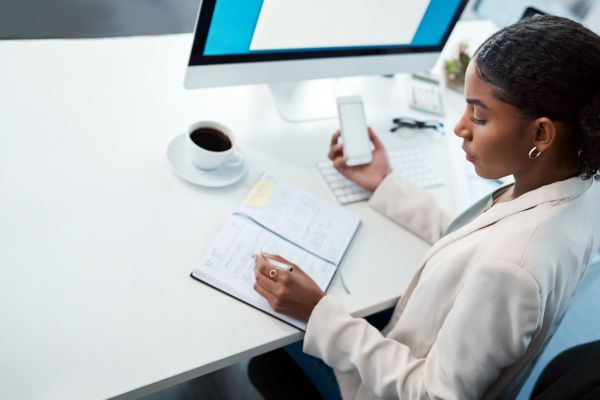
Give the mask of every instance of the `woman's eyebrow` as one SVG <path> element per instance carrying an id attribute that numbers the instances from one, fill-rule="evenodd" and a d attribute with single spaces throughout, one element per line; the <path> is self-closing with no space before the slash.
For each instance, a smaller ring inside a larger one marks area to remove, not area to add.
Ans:
<path id="1" fill-rule="evenodd" d="M 489 109 L 489 107 L 484 103 L 481 100 L 477 99 L 467 98 L 466 101 L 469 104 L 479 106 L 485 109 Z"/>

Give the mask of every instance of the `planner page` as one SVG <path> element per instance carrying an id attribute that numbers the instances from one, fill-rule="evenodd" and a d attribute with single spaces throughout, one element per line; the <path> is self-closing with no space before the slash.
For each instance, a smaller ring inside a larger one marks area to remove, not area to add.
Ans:
<path id="1" fill-rule="evenodd" d="M 246 215 L 269 230 L 303 248 L 309 252 L 335 264 L 339 264 L 360 223 L 360 218 L 354 214 L 334 203 L 304 191 L 268 173 L 264 173 L 244 200 L 237 213 Z"/>
<path id="2" fill-rule="evenodd" d="M 254 254 L 262 252 L 278 254 L 296 264 L 314 280 L 322 290 L 326 290 L 336 271 L 336 265 L 314 256 L 300 248 L 261 227 L 247 217 L 239 215 L 232 215 L 213 240 L 192 273 L 193 276 L 213 286 L 302 329 L 306 328 L 304 323 L 275 312 L 264 298 L 259 295 L 253 288 L 255 281 L 255 270 Z M 278 273 L 291 273 L 281 269 Z"/>

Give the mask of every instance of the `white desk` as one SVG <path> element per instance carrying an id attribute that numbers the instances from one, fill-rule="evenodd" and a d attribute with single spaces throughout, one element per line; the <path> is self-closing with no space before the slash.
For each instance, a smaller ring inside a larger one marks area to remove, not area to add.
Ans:
<path id="1" fill-rule="evenodd" d="M 258 174 L 265 168 L 332 199 L 313 166 L 326 156 L 329 139 L 337 124 L 334 120 L 290 125 L 277 116 L 266 85 L 187 92 L 181 87 L 192 35 L 170 36 L 97 40 L 0 41 L 0 280 L 0 392 L 3 398 L 36 399 L 69 399 L 136 398 L 300 339 L 299 331 L 189 278 L 189 273 L 220 226 L 239 203 Z M 429 246 L 361 203 L 349 206 L 364 221 L 341 267 L 352 295 L 345 294 L 337 280 L 330 291 L 358 316 L 393 306 Z M 194 121 L 203 119 L 218 120 L 234 129 L 248 157 L 249 172 L 245 179 L 228 188 L 206 189 L 188 185 L 170 172 L 166 156 L 167 143 Z M 406 110 L 402 79 L 373 78 L 348 81 L 368 88 L 364 95 L 369 119 L 391 149 L 405 144 L 386 133 L 391 119 Z M 423 141 L 431 160 L 442 159 L 452 140 Z M 457 201 L 447 190 L 460 186 L 460 182 L 447 185 L 435 194 L 451 208 Z M 443 168 L 447 178 L 452 179 L 452 168 Z M 457 116 L 451 111 L 448 122 Z"/>

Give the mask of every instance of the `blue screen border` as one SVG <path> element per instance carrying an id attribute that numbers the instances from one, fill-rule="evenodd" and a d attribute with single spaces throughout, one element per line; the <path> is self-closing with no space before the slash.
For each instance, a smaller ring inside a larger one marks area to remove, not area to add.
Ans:
<path id="1" fill-rule="evenodd" d="M 309 59 L 321 59 L 341 57 L 370 56 L 375 56 L 399 54 L 437 52 L 441 51 L 455 25 L 467 4 L 468 0 L 462 0 L 444 34 L 441 41 L 436 45 L 418 46 L 401 46 L 371 47 L 332 50 L 304 51 L 293 50 L 288 52 L 278 52 L 224 55 L 204 55 L 210 25 L 214 12 L 217 0 L 201 0 L 192 49 L 189 61 L 189 66 L 229 64 L 253 62 L 298 60 Z"/>

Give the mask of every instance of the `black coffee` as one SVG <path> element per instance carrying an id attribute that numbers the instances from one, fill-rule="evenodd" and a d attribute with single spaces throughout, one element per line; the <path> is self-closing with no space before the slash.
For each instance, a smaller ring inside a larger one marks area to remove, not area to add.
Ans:
<path id="1" fill-rule="evenodd" d="M 230 139 L 222 132 L 216 129 L 207 127 L 201 127 L 191 132 L 190 135 L 191 140 L 197 145 L 207 150 L 217 152 L 229 150 L 232 146 Z"/>

